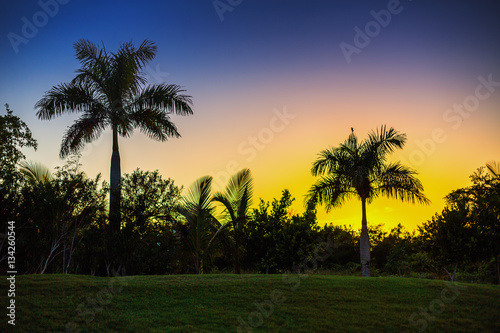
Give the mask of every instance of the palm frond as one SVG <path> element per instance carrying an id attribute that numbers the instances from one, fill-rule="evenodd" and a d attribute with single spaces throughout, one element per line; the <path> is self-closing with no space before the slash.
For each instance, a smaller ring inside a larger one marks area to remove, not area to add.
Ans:
<path id="1" fill-rule="evenodd" d="M 36 114 L 39 119 L 48 120 L 67 112 L 77 112 L 86 111 L 101 105 L 100 101 L 96 100 L 92 90 L 87 87 L 82 86 L 69 83 L 69 84 L 66 83 L 55 86 L 44 95 L 45 96 L 35 104 Z"/>
<path id="2" fill-rule="evenodd" d="M 81 62 L 84 67 L 93 67 L 97 60 L 103 56 L 103 50 L 99 50 L 99 48 L 93 43 L 88 40 L 84 39 L 80 39 L 74 44 L 74 48 L 76 53 L 76 58 Z"/>
<path id="3" fill-rule="evenodd" d="M 486 163 L 486 166 L 489 172 L 493 177 L 500 178 L 500 162 L 491 160 Z"/>
<path id="4" fill-rule="evenodd" d="M 330 173 L 337 169 L 338 166 L 341 165 L 343 160 L 345 160 L 338 148 L 333 148 L 331 147 L 322 151 L 318 154 L 319 156 L 313 164 L 313 167 L 311 168 L 311 172 L 313 176 L 318 176 L 326 173 Z"/>
<path id="5" fill-rule="evenodd" d="M 72 153 L 77 153 L 86 143 L 90 143 L 98 138 L 106 126 L 106 118 L 102 117 L 106 114 L 99 112 L 87 112 L 74 122 L 74 124 L 69 127 L 64 136 L 61 146 L 60 157 L 63 158 Z"/>
<path id="6" fill-rule="evenodd" d="M 346 200 L 357 194 L 349 182 L 349 180 L 344 177 L 333 175 L 326 175 L 328 176 L 323 176 L 311 187 L 306 196 L 305 201 L 306 205 L 314 207 L 317 205 L 324 205 L 327 212 L 328 212 L 337 207 L 341 207 Z"/>
<path id="7" fill-rule="evenodd" d="M 244 169 L 231 177 L 223 193 L 218 192 L 214 196 L 213 200 L 222 204 L 225 208 L 227 219 L 231 221 L 235 227 L 236 227 L 239 222 L 244 222 L 248 217 L 249 209 L 252 203 L 253 189 L 253 179 L 249 169 Z"/>
<path id="8" fill-rule="evenodd" d="M 144 65 L 155 57 L 157 52 L 157 47 L 154 42 L 150 41 L 152 40 L 145 39 L 141 44 L 137 50 L 135 50 L 134 58 L 136 59 L 136 62 L 139 68 L 143 68 Z"/>
<path id="9" fill-rule="evenodd" d="M 112 80 L 112 84 L 113 90 L 110 95 L 114 99 L 124 98 L 123 93 L 128 93 L 137 94 L 141 85 L 145 84 L 146 80 L 144 75 L 141 71 L 145 64 L 155 57 L 157 48 L 153 42 L 145 39 L 138 49 L 133 45 L 132 41 L 122 44 L 116 54 L 112 54 L 110 62 L 112 71 L 109 76 Z"/>
<path id="10" fill-rule="evenodd" d="M 206 210 L 211 213 L 213 210 L 211 189 L 213 177 L 209 176 L 204 176 L 195 181 L 188 189 L 188 191 L 183 199 L 183 205 L 190 208 L 194 207 L 198 211 Z"/>
<path id="11" fill-rule="evenodd" d="M 46 184 L 52 181 L 53 179 L 52 175 L 49 169 L 44 165 L 38 162 L 24 160 L 19 163 L 19 170 L 24 177 L 27 181 L 33 184 L 38 183 Z"/>
<path id="12" fill-rule="evenodd" d="M 167 114 L 156 109 L 142 109 L 134 112 L 130 113 L 129 118 L 132 123 L 131 125 L 135 127 L 139 127 L 141 131 L 147 135 L 151 138 L 160 141 L 166 141 L 170 137 L 181 137 L 174 123 L 170 119 Z"/>
<path id="13" fill-rule="evenodd" d="M 132 62 L 136 69 L 140 69 L 148 62 L 152 60 L 156 56 L 157 48 L 154 42 L 147 39 L 145 39 L 137 49 L 134 45 L 132 41 L 127 42 L 121 45 L 119 50 L 116 56 L 128 59 Z"/>
<path id="14" fill-rule="evenodd" d="M 107 101 L 110 90 L 108 86 L 110 82 L 109 81 L 110 72 L 108 67 L 104 64 L 100 64 L 100 66 L 87 69 L 81 68 L 76 71 L 77 75 L 70 83 L 76 86 L 86 87 L 94 93 L 94 96 L 98 95 L 101 102 Z"/>
<path id="15" fill-rule="evenodd" d="M 388 128 L 383 124 L 379 129 L 370 132 L 367 139 L 362 142 L 360 146 L 360 159 L 359 164 L 365 166 L 370 170 L 377 173 L 384 167 L 388 154 L 392 153 L 396 149 L 402 149 L 406 141 L 406 135 L 397 131 L 392 127 Z"/>
<path id="16" fill-rule="evenodd" d="M 220 223 L 215 218 L 212 213 L 214 209 L 212 202 L 211 188 L 212 180 L 211 176 L 206 176 L 200 178 L 191 185 L 177 210 L 185 219 L 187 230 L 187 240 L 197 266 L 200 259 L 204 257 L 211 243 L 213 236 L 220 227 Z"/>
<path id="17" fill-rule="evenodd" d="M 248 185 L 243 187 L 243 192 L 239 200 L 238 211 L 238 217 L 245 220 L 248 218 L 248 214 L 251 204 L 252 206 L 253 189 L 251 185 Z"/>
<path id="18" fill-rule="evenodd" d="M 191 115 L 193 112 L 191 107 L 192 105 L 192 100 L 190 96 L 181 93 L 185 91 L 180 86 L 173 84 L 156 84 L 145 87 L 138 96 L 136 96 L 135 100 L 131 105 L 132 108 L 136 110 L 153 108 L 161 110 L 166 113 L 174 113 L 178 115 Z"/>
<path id="19" fill-rule="evenodd" d="M 400 199 L 401 201 L 414 203 L 417 202 L 423 204 L 429 204 L 430 200 L 423 194 L 423 186 L 416 176 L 416 172 L 410 168 L 404 166 L 399 163 L 393 163 L 386 166 L 379 175 L 380 183 L 375 189 L 377 195 L 379 193 L 390 198 Z"/>
<path id="20" fill-rule="evenodd" d="M 224 193 L 218 192 L 213 195 L 213 201 L 221 204 L 224 206 L 226 217 L 227 222 L 231 222 L 236 220 L 237 218 L 237 213 L 234 206 L 233 207 L 233 203 Z"/>
<path id="21" fill-rule="evenodd" d="M 384 159 L 386 155 L 392 153 L 396 149 L 402 149 L 406 142 L 406 135 L 397 131 L 391 126 L 388 130 L 385 124 L 380 127 L 381 128 L 368 134 L 368 140 L 363 143 L 363 147 L 364 146 L 367 153 L 368 158 L 371 158 L 371 155 L 379 155 L 382 160 Z"/>
<path id="22" fill-rule="evenodd" d="M 253 186 L 253 179 L 251 173 L 249 169 L 243 169 L 236 174 L 230 179 L 226 188 L 226 192 L 227 197 L 236 202 L 240 201 L 247 197 L 251 197 L 250 193 L 252 192 Z M 249 196 L 245 195 L 249 193 Z"/>

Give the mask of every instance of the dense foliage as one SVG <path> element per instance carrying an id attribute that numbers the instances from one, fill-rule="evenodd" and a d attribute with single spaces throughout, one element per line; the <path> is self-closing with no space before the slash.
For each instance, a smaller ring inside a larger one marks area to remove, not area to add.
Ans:
<path id="1" fill-rule="evenodd" d="M 20 181 L 20 200 L 15 208 L 16 212 L 18 271 L 25 273 L 71 273 L 99 275 L 128 274 L 154 274 L 234 272 L 234 256 L 235 242 L 233 225 L 220 223 L 213 211 L 203 211 L 208 206 L 188 206 L 181 196 L 181 190 L 169 179 L 163 179 L 158 173 L 138 170 L 123 177 L 122 195 L 125 200 L 122 215 L 122 228 L 119 234 L 111 234 L 107 225 L 107 184 L 98 177 L 91 179 L 78 169 L 77 160 L 54 172 L 51 182 Z M 447 196 L 447 205 L 442 212 L 420 226 L 417 232 L 409 232 L 401 224 L 387 232 L 382 225 L 370 226 L 369 233 L 372 245 L 372 275 L 396 275 L 454 279 L 478 282 L 498 282 L 498 227 L 500 183 L 481 169 L 472 176 L 473 186 L 454 191 Z M 270 202 L 261 201 L 250 213 L 240 232 L 239 254 L 241 258 L 241 271 L 245 273 L 275 273 L 311 270 L 341 274 L 360 274 L 359 253 L 359 231 L 349 226 L 317 225 L 315 212 L 311 207 L 302 214 L 294 214 L 290 207 L 294 200 L 288 190 L 284 190 L 281 197 Z M 317 256 L 320 247 L 322 259 L 308 266 L 305 262 Z M 5 261 L 5 248 L 1 258 Z"/>
<path id="2" fill-rule="evenodd" d="M 1 227 L 0 232 L 4 232 L 6 227 L 5 221 L 16 218 L 17 211 L 15 205 L 20 199 L 20 187 L 21 175 L 16 170 L 16 164 L 25 158 L 20 148 L 37 148 L 37 143 L 27 125 L 18 117 L 14 115 L 8 104 L 5 104 L 7 115 L 0 115 L 0 219 Z"/>
<path id="3" fill-rule="evenodd" d="M 137 170 L 122 177 L 120 189 L 123 202 L 121 209 L 121 229 L 112 233 L 109 227 L 109 185 L 98 176 L 92 179 L 81 171 L 77 156 L 70 157 L 65 165 L 52 173 L 36 163 L 22 162 L 21 147 L 37 147 L 27 126 L 9 110 L 7 116 L 0 117 L 0 135 L 8 139 L 1 144 L 0 200 L 2 200 L 0 262 L 5 263 L 8 255 L 5 243 L 8 221 L 16 221 L 16 267 L 19 273 L 68 273 L 96 275 L 209 273 L 220 272 L 266 273 L 318 271 L 340 274 L 360 274 L 360 230 L 348 226 L 318 225 L 314 205 L 310 203 L 303 214 L 297 214 L 290 208 L 294 199 L 288 190 L 283 191 L 281 197 L 268 202 L 260 200 L 256 208 L 251 209 L 252 179 L 249 170 L 244 169 L 231 178 L 224 192 L 212 193 L 210 176 L 200 178 L 184 193 L 170 178 L 165 179 L 157 172 Z M 444 210 L 424 223 L 414 232 L 407 231 L 402 223 L 388 232 L 383 225 L 372 225 L 367 228 L 371 244 L 371 275 L 396 275 L 451 279 L 465 281 L 498 283 L 500 274 L 500 178 L 497 173 L 480 168 L 471 177 L 471 186 L 453 191 L 447 196 Z M 0 269 L 3 274 L 7 266 L 1 263 Z"/>

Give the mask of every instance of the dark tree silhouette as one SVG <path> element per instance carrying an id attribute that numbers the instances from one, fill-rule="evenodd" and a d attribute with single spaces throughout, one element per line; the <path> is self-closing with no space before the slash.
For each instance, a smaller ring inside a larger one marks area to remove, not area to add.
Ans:
<path id="1" fill-rule="evenodd" d="M 204 176 L 195 181 L 189 188 L 177 210 L 184 217 L 185 223 L 184 237 L 186 242 L 187 247 L 193 261 L 195 270 L 197 274 L 203 274 L 204 268 L 204 260 L 209 257 L 210 245 L 217 234 L 217 230 L 220 230 L 221 225 L 213 215 L 214 211 L 212 192 L 212 182 L 213 178 L 210 176 Z"/>
<path id="2" fill-rule="evenodd" d="M 240 254 L 241 232 L 243 226 L 250 218 L 250 207 L 252 202 L 253 188 L 253 179 L 249 169 L 243 169 L 232 177 L 229 181 L 223 193 L 219 192 L 215 194 L 213 200 L 220 203 L 224 206 L 226 215 L 225 217 L 227 222 L 224 226 L 229 225 L 233 227 L 233 233 L 235 242 L 234 255 L 234 266 L 236 275 L 241 273 Z"/>
<path id="3" fill-rule="evenodd" d="M 39 119 L 51 119 L 64 113 L 79 112 L 83 114 L 66 132 L 61 145 L 60 156 L 64 158 L 71 153 L 78 152 L 84 145 L 98 138 L 106 127 L 111 127 L 113 141 L 110 174 L 110 211 L 109 216 L 111 229 L 114 233 L 120 229 L 120 179 L 121 175 L 118 136 L 129 137 L 136 127 L 155 140 L 165 141 L 170 137 L 181 137 L 170 118 L 170 114 L 185 115 L 192 114 L 191 97 L 183 94 L 179 85 L 159 83 L 161 84 L 146 85 L 146 80 L 142 68 L 156 56 L 157 46 L 147 39 L 137 48 L 130 42 L 122 44 L 117 53 L 107 52 L 105 48 L 99 48 L 90 41 L 82 39 L 75 43 L 76 58 L 82 63 L 77 75 L 70 83 L 63 83 L 53 87 L 35 105 Z"/>
<path id="4" fill-rule="evenodd" d="M 320 153 L 311 170 L 313 175 L 322 177 L 309 189 L 306 199 L 308 205 L 324 204 L 327 211 L 340 206 L 347 200 L 353 197 L 358 197 L 362 205 L 362 227 L 360 239 L 360 256 L 362 268 L 362 276 L 370 276 L 370 243 L 368 234 L 366 212 L 366 204 L 379 196 L 383 196 L 400 199 L 404 202 L 417 202 L 426 204 L 430 202 L 423 193 L 423 187 L 421 183 L 416 177 L 415 171 L 399 163 L 387 163 L 387 155 L 395 150 L 403 148 L 406 141 L 406 135 L 399 132 L 393 128 L 387 129 L 385 125 L 375 132 L 373 130 L 366 140 L 359 142 L 351 127 L 351 133 L 346 141 L 338 147 L 324 150 Z"/>

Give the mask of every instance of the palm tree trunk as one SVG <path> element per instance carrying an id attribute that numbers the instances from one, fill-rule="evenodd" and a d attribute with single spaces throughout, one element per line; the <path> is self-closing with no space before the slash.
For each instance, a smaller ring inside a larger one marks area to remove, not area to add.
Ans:
<path id="1" fill-rule="evenodd" d="M 195 231 L 196 235 L 195 243 L 196 251 L 196 262 L 195 267 L 197 274 L 201 274 L 202 256 L 200 248 L 199 237 L 199 222 L 200 224 L 199 217 L 197 219 L 197 223 Z"/>
<path id="2" fill-rule="evenodd" d="M 113 148 L 111 161 L 110 176 L 110 209 L 109 214 L 110 224 L 111 230 L 113 234 L 119 232 L 121 220 L 120 215 L 120 203 L 121 199 L 120 186 L 121 171 L 120 162 L 120 158 L 118 144 L 118 137 L 117 128 L 113 126 Z"/>
<path id="3" fill-rule="evenodd" d="M 360 238 L 360 250 L 361 272 L 363 277 L 370 277 L 370 244 L 367 226 L 366 209 L 366 198 L 362 198 L 362 226 Z"/>
<path id="4" fill-rule="evenodd" d="M 240 264 L 239 255 L 239 237 L 238 232 L 236 227 L 235 229 L 235 259 L 234 257 L 235 263 L 235 273 L 237 274 L 241 274 Z"/>
<path id="5" fill-rule="evenodd" d="M 500 285 L 500 264 L 499 255 L 496 255 L 495 257 L 497 272 L 497 279 L 496 284 Z"/>

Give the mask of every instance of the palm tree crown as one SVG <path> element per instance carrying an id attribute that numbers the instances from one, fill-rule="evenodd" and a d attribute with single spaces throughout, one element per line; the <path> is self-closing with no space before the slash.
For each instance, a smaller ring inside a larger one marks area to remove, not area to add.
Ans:
<path id="1" fill-rule="evenodd" d="M 145 76 L 141 71 L 146 63 L 155 57 L 157 48 L 152 41 L 146 40 L 136 49 L 131 42 L 123 44 L 117 53 L 109 53 L 87 40 L 80 40 L 75 44 L 76 56 L 82 65 L 76 77 L 69 83 L 63 83 L 53 87 L 35 105 L 38 118 L 44 120 L 51 119 L 64 113 L 81 112 L 82 116 L 66 131 L 61 147 L 60 156 L 65 158 L 68 154 L 78 152 L 85 144 L 97 139 L 104 129 L 109 126 L 113 131 L 124 137 L 129 137 L 136 126 L 153 139 L 164 141 L 173 136 L 181 136 L 170 119 L 169 114 L 188 115 L 192 113 L 190 96 L 182 95 L 183 90 L 177 85 L 160 83 L 146 86 Z"/>
<path id="2" fill-rule="evenodd" d="M 212 203 L 212 192 L 211 190 L 213 177 L 209 176 L 205 176 L 200 178 L 191 185 L 188 190 L 177 210 L 185 218 L 185 237 L 190 254 L 191 253 L 195 269 L 198 274 L 203 273 L 203 265 L 204 259 L 209 255 L 208 251 L 213 240 L 221 225 L 213 215 L 215 209 Z"/>
<path id="3" fill-rule="evenodd" d="M 61 145 L 60 154 L 62 158 L 79 151 L 85 144 L 97 139 L 106 128 L 111 128 L 113 137 L 113 152 L 111 166 L 110 219 L 112 230 L 120 230 L 120 195 L 119 191 L 120 173 L 120 162 L 118 146 L 118 135 L 128 138 L 136 127 L 154 140 L 164 141 L 171 137 L 180 137 L 177 129 L 170 119 L 170 114 L 185 115 L 192 115 L 192 97 L 182 94 L 184 91 L 179 85 L 162 83 L 147 85 L 142 68 L 156 56 L 157 46 L 147 39 L 137 48 L 130 42 L 122 44 L 117 53 L 107 52 L 106 48 L 99 48 L 90 41 L 82 39 L 75 43 L 76 57 L 81 62 L 81 68 L 77 70 L 77 76 L 70 82 L 57 85 L 47 92 L 35 105 L 39 119 L 51 119 L 64 113 L 81 112 L 81 117 L 66 131 Z"/>
<path id="4" fill-rule="evenodd" d="M 386 157 L 395 150 L 403 148 L 406 141 L 406 135 L 384 125 L 369 134 L 367 139 L 360 142 L 353 130 L 346 141 L 338 147 L 324 150 L 319 154 L 319 158 L 315 161 L 311 170 L 313 175 L 322 177 L 311 187 L 305 199 L 308 205 L 323 204 L 327 211 L 340 206 L 351 197 L 358 197 L 362 203 L 362 230 L 360 243 L 362 260 L 362 275 L 369 276 L 369 242 L 366 224 L 366 204 L 379 196 L 384 196 L 401 200 L 407 202 L 428 204 L 430 202 L 423 193 L 423 187 L 421 183 L 416 177 L 416 172 L 398 162 L 388 163 Z"/>
<path id="5" fill-rule="evenodd" d="M 213 200 L 222 204 L 225 209 L 226 219 L 227 223 L 223 226 L 225 227 L 229 225 L 233 227 L 233 234 L 235 243 L 234 262 L 235 273 L 240 274 L 241 273 L 239 253 L 241 230 L 242 226 L 247 222 L 250 217 L 250 207 L 252 203 L 253 189 L 253 179 L 249 169 L 243 169 L 232 177 L 229 181 L 224 192 L 219 192 L 215 194 Z"/>

